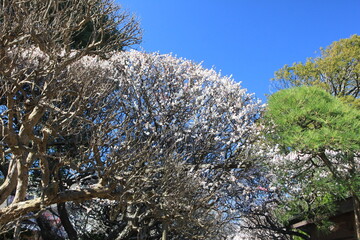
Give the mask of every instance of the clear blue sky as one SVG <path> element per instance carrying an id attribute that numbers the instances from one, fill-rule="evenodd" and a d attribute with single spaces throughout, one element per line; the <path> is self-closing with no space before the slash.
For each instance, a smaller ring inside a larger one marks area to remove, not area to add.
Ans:
<path id="1" fill-rule="evenodd" d="M 243 86 L 260 98 L 266 100 L 264 94 L 271 93 L 270 83 L 269 79 L 273 77 L 274 72 L 286 64 L 303 61 L 308 57 L 315 56 L 316 52 L 320 47 L 324 47 L 339 39 L 349 37 L 354 34 L 360 34 L 360 0 L 221 0 L 116 0 L 122 7 L 138 16 L 144 31 L 142 44 L 138 49 L 142 48 L 148 52 L 172 53 L 178 56 L 198 62 L 203 61 L 205 67 L 209 68 L 213 66 L 224 75 L 232 75 L 236 81 L 241 81 Z"/>

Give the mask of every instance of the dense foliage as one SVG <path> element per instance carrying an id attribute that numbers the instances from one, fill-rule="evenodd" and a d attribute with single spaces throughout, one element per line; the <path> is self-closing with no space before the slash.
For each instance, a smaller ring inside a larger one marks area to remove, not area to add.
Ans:
<path id="1" fill-rule="evenodd" d="M 320 49 L 319 56 L 313 58 L 309 58 L 303 63 L 295 63 L 291 66 L 287 65 L 275 72 L 275 76 L 273 80 L 275 87 L 280 89 L 285 88 L 304 85 L 315 86 L 322 88 L 346 102 L 350 103 L 359 107 L 360 85 L 360 35 L 354 35 L 349 38 L 341 39 L 332 43 L 330 46 Z"/>
<path id="2" fill-rule="evenodd" d="M 338 99 L 317 87 L 299 87 L 279 91 L 268 98 L 268 105 L 267 116 L 274 124 L 274 141 L 281 146 L 286 146 L 288 151 L 306 151 L 317 152 L 327 148 L 336 151 L 359 151 L 360 141 L 358 137 L 360 132 L 360 112 L 348 105 L 343 103 Z"/>
<path id="3" fill-rule="evenodd" d="M 265 118 L 272 130 L 267 133 L 266 139 L 276 145 L 279 150 L 279 154 L 275 155 L 270 163 L 270 167 L 277 177 L 277 186 L 285 197 L 278 205 L 278 209 L 274 213 L 286 224 L 295 219 L 308 219 L 317 223 L 326 230 L 325 222 L 337 209 L 337 201 L 352 196 L 356 204 L 359 194 L 359 138 L 360 111 L 317 87 L 304 86 L 282 90 L 272 95 L 269 99 L 268 107 Z M 355 206 L 354 211 L 356 216 L 359 210 Z"/>

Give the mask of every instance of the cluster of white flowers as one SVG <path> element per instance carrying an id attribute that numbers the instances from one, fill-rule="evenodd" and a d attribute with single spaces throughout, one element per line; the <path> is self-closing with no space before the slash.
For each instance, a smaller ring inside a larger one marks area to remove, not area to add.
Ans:
<path id="1" fill-rule="evenodd" d="M 230 77 L 222 76 L 212 69 L 205 69 L 199 64 L 169 55 L 163 55 L 156 53 L 147 53 L 136 51 L 113 53 L 109 59 L 103 59 L 98 56 L 85 56 L 71 64 L 69 68 L 81 66 L 88 69 L 99 68 L 106 72 L 106 78 L 116 80 L 119 85 L 119 98 L 124 106 L 124 113 L 128 116 L 133 116 L 134 122 L 143 124 L 143 131 L 149 135 L 159 130 L 156 126 L 165 126 L 171 129 L 179 142 L 190 138 L 200 141 L 205 139 L 228 144 L 238 143 L 241 139 L 245 141 L 244 135 L 252 131 L 254 135 L 257 131 L 253 127 L 253 123 L 264 106 L 257 100 Z M 22 50 L 20 55 L 26 62 L 36 66 L 46 62 L 53 62 L 57 59 L 49 59 L 48 55 L 36 47 Z M 68 53 L 63 52 L 58 53 L 58 58 L 66 57 L 70 58 L 76 56 L 76 50 Z"/>
<path id="2" fill-rule="evenodd" d="M 282 154 L 277 150 L 273 150 L 270 157 L 270 163 L 274 169 L 288 169 L 289 171 L 293 171 L 295 175 L 302 171 L 303 171 L 312 167 L 309 165 L 320 166 L 325 167 L 325 163 L 315 154 L 306 154 L 294 151 L 287 154 Z M 342 175 L 343 174 L 345 175 L 349 173 L 350 169 L 355 167 L 355 169 L 359 170 L 360 159 L 358 154 L 350 154 L 350 160 L 348 154 L 341 151 L 325 150 L 325 155 L 331 164 L 338 173 Z M 328 174 L 323 173 L 323 176 L 328 176 Z"/>
<path id="3" fill-rule="evenodd" d="M 205 69 L 199 64 L 169 55 L 163 55 L 156 53 L 147 53 L 135 51 L 117 53 L 107 60 L 100 59 L 96 57 L 85 57 L 81 59 L 81 63 L 89 67 L 100 67 L 109 71 L 108 76 L 118 81 L 119 87 L 118 94 L 122 107 L 120 113 L 125 122 L 131 121 L 134 131 L 138 131 L 147 136 L 154 136 L 165 137 L 169 141 L 161 141 L 184 146 L 188 151 L 191 149 L 196 151 L 201 148 L 214 151 L 214 157 L 223 159 L 227 148 L 231 146 L 235 149 L 237 144 L 244 142 L 250 133 L 255 135 L 254 121 L 262 110 L 263 105 L 231 78 L 222 76 L 212 69 Z"/>

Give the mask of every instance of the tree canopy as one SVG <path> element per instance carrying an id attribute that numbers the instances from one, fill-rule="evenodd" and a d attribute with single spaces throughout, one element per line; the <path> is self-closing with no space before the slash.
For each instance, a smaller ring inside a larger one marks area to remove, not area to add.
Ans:
<path id="1" fill-rule="evenodd" d="M 268 107 L 266 115 L 273 121 L 274 129 L 276 133 L 274 141 L 278 144 L 285 146 L 288 151 L 305 151 L 317 152 L 326 149 L 338 151 L 348 151 L 355 152 L 360 150 L 360 141 L 358 137 L 360 133 L 360 112 L 349 105 L 345 104 L 335 97 L 317 87 L 308 87 L 307 86 L 282 90 L 270 96 L 268 100 Z"/>
<path id="2" fill-rule="evenodd" d="M 275 72 L 275 77 L 272 79 L 276 88 L 281 89 L 295 86 L 312 85 L 320 87 L 345 101 L 359 106 L 360 86 L 360 35 L 354 35 L 349 38 L 342 39 L 334 42 L 326 48 L 321 48 L 318 57 L 309 58 L 303 63 L 295 63 L 291 66 L 287 65 Z"/>

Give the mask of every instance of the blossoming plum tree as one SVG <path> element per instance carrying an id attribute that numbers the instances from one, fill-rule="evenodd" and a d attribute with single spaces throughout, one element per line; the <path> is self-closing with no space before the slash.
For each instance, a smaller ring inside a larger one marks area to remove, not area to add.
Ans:
<path id="1" fill-rule="evenodd" d="M 124 52 L 115 51 L 117 45 L 126 46 L 137 41 L 139 32 L 137 25 L 132 19 L 120 18 L 124 33 L 104 41 L 102 36 L 117 29 L 114 20 L 108 21 L 102 17 L 113 13 L 113 6 L 106 1 L 74 1 L 71 9 L 57 7 L 58 1 L 4 1 L 0 19 L 1 64 L 0 69 L 0 180 L 0 227 L 5 231 L 26 219 L 40 216 L 41 212 L 57 204 L 61 222 L 69 238 L 76 239 L 77 235 L 76 221 L 80 219 L 80 215 L 75 214 L 68 216 L 66 212 L 75 213 L 74 208 L 68 208 L 73 203 L 81 203 L 89 217 L 101 207 L 107 211 L 106 220 L 119 223 L 114 229 L 104 225 L 97 229 L 120 240 L 135 236 L 141 239 L 168 239 L 172 237 L 213 238 L 224 238 L 229 234 L 223 231 L 234 219 L 234 210 L 229 203 L 229 193 L 235 194 L 241 180 L 252 163 L 250 156 L 252 151 L 251 144 L 256 138 L 258 131 L 254 123 L 258 118 L 263 106 L 255 98 L 231 79 L 187 60 L 176 58 L 170 55 L 150 54 L 136 51 Z M 72 48 L 72 33 L 82 28 L 87 21 L 91 21 L 95 30 L 87 44 L 76 50 Z M 91 221 L 96 222 L 99 216 L 93 216 Z M 74 15 L 76 8 L 83 14 Z"/>

